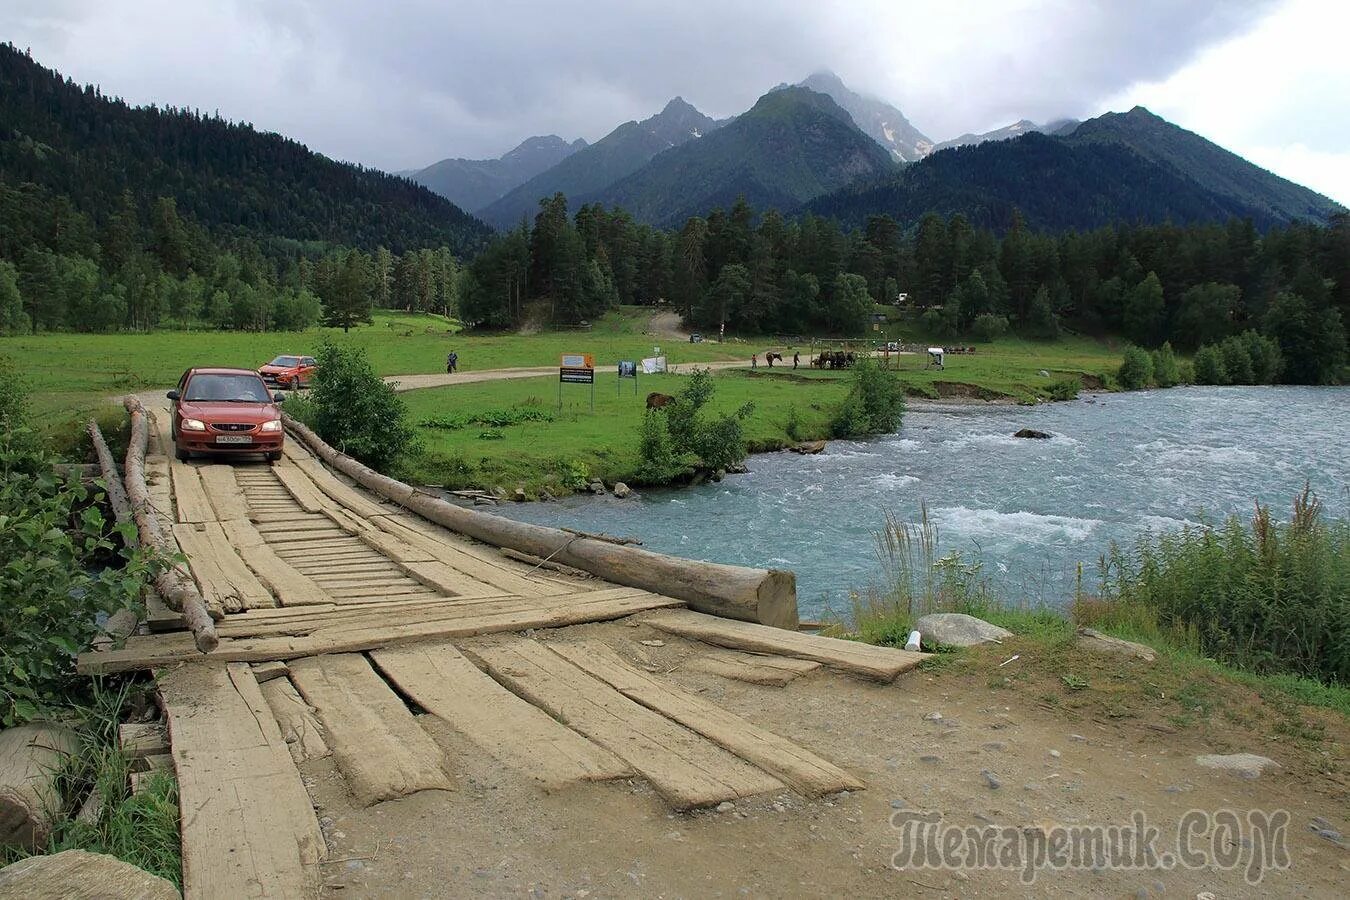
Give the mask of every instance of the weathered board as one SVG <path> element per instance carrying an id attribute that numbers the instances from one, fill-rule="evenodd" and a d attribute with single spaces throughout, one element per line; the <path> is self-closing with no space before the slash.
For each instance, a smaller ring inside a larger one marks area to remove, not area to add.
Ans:
<path id="1" fill-rule="evenodd" d="M 727 650 L 718 650 L 690 658 L 681 665 L 681 669 L 698 671 L 748 683 L 767 686 L 782 687 L 796 678 L 821 668 L 822 663 L 791 657 L 766 655 Z"/>
<path id="2" fill-rule="evenodd" d="M 205 494 L 215 513 L 215 519 L 222 521 L 230 519 L 243 519 L 248 517 L 247 502 L 236 480 L 234 467 L 226 464 L 213 464 L 199 467 L 197 471 Z"/>
<path id="3" fill-rule="evenodd" d="M 498 761 L 549 786 L 632 776 L 633 769 L 614 755 L 561 724 L 498 684 L 449 644 L 439 643 L 375 650 L 370 654 L 377 667 L 404 692 L 430 713 L 443 720 Z"/>
<path id="4" fill-rule="evenodd" d="M 305 787 L 248 666 L 201 663 L 175 667 L 157 674 L 168 722 L 180 797 L 185 898 L 251 897 L 282 898 L 318 896 L 317 865 L 327 851 Z"/>
<path id="5" fill-rule="evenodd" d="M 197 524 L 181 523 L 174 526 L 174 537 L 187 558 L 195 580 L 204 597 L 215 596 L 227 611 L 235 612 L 244 609 L 275 607 L 277 601 L 240 557 L 217 521 Z"/>
<path id="6" fill-rule="evenodd" d="M 453 786 L 443 764 L 443 751 L 425 732 L 403 703 L 360 654 L 336 654 L 299 660 L 291 664 L 292 679 L 306 701 L 316 709 L 334 758 L 358 804 L 365 806 L 428 789 L 449 789 Z"/>
<path id="7" fill-rule="evenodd" d="M 633 701 L 589 675 L 540 643 L 524 638 L 509 638 L 461 647 L 465 652 L 487 666 L 494 678 L 557 719 L 632 764 L 674 808 L 685 809 L 712 805 L 783 788 L 781 782 L 687 729 Z"/>
<path id="8" fill-rule="evenodd" d="M 594 640 L 563 643 L 551 643 L 546 646 L 588 673 L 611 686 L 626 697 L 673 720 L 776 776 L 795 789 L 810 797 L 846 790 L 860 790 L 864 786 L 857 778 L 793 743 L 715 705 L 630 666 L 606 644 Z"/>
<path id="9" fill-rule="evenodd" d="M 901 673 L 917 667 L 929 654 L 881 647 L 735 620 L 720 618 L 687 610 L 672 610 L 652 614 L 644 622 L 665 632 L 734 649 L 802 658 L 815 661 L 834 669 L 878 681 L 890 682 Z"/>
<path id="10" fill-rule="evenodd" d="M 330 752 L 313 709 L 300 696 L 288 677 L 268 678 L 261 683 L 261 691 L 276 720 L 281 734 L 297 764 L 311 760 L 328 756 Z"/>
<path id="11" fill-rule="evenodd" d="M 280 558 L 248 521 L 239 519 L 222 522 L 221 527 L 229 543 L 263 584 L 273 593 L 283 606 L 325 604 L 331 602 L 323 590 L 308 577 Z"/>
<path id="12" fill-rule="evenodd" d="M 208 500 L 202 485 L 196 467 L 176 460 L 169 463 L 173 495 L 177 511 L 176 520 L 180 522 L 203 522 L 216 521 L 216 515 Z"/>

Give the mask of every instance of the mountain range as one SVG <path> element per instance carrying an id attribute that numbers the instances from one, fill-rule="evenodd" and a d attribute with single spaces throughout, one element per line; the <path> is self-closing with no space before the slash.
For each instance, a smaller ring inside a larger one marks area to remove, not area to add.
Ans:
<path id="1" fill-rule="evenodd" d="M 445 159 L 420 170 L 399 173 L 439 194 L 465 210 L 474 211 L 482 208 L 529 179 L 553 167 L 568 157 L 587 146 L 585 139 L 568 142 L 556 135 L 531 137 L 498 158 L 478 160 L 459 158 Z"/>
<path id="2" fill-rule="evenodd" d="M 1023 119 L 1008 126 L 983 133 L 968 133 L 932 146 L 932 152 L 963 146 L 968 146 L 991 141 L 1009 140 L 1033 132 L 1049 134 L 1067 133 L 1079 124 L 1078 120 L 1068 119 L 1055 120 L 1044 125 L 1039 125 L 1027 119 Z"/>

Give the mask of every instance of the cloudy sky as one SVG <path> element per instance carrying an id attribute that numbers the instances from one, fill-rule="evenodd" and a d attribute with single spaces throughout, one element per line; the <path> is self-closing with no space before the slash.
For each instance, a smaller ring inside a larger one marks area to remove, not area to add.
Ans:
<path id="1" fill-rule="evenodd" d="M 447 156 L 494 157 L 533 133 L 598 139 L 622 121 L 649 116 L 678 94 L 716 118 L 739 113 L 771 86 L 829 67 L 859 91 L 875 94 L 901 108 L 915 125 L 936 141 L 1029 119 L 1083 118 L 1140 104 L 1296 181 L 1350 204 L 1350 56 L 1340 44 L 1350 31 L 1350 4 L 1341 0 L 810 0 L 591 0 L 381 0 L 6 0 L 0 7 L 0 38 L 32 51 L 38 61 L 132 101 L 199 108 L 293 136 L 325 154 L 392 170 L 424 165 Z"/>

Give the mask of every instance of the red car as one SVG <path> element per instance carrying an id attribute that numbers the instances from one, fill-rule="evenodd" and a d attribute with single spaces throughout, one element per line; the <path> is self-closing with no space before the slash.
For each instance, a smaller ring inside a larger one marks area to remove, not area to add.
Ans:
<path id="1" fill-rule="evenodd" d="M 172 405 L 171 429 L 177 458 L 185 461 L 194 452 L 263 453 L 271 461 L 280 460 L 284 437 L 278 402 L 258 373 L 247 369 L 219 368 L 193 368 L 184 373 L 175 389 L 166 394 Z"/>
<path id="2" fill-rule="evenodd" d="M 258 372 L 269 386 L 295 390 L 309 385 L 316 367 L 314 357 L 295 355 L 281 355 L 259 368 Z"/>

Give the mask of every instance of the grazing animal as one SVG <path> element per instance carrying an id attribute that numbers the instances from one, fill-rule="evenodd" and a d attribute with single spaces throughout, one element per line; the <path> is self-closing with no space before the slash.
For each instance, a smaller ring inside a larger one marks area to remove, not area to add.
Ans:
<path id="1" fill-rule="evenodd" d="M 772 367 L 775 361 L 782 362 L 783 358 L 782 353 L 772 352 L 766 352 L 765 357 L 770 368 Z"/>
<path id="2" fill-rule="evenodd" d="M 675 401 L 673 396 L 657 392 L 651 392 L 646 399 L 646 406 L 647 410 L 664 408 Z"/>

